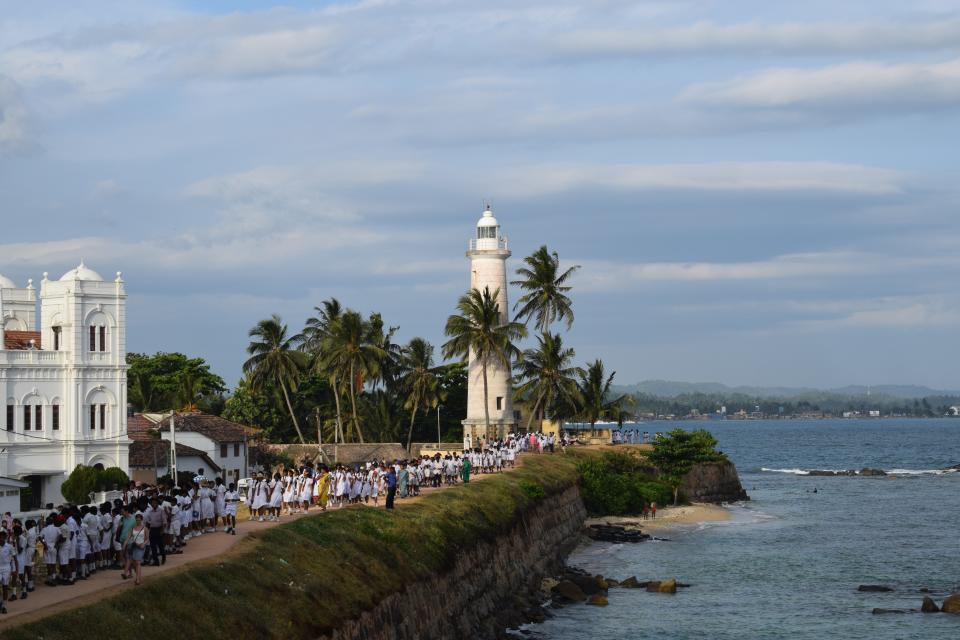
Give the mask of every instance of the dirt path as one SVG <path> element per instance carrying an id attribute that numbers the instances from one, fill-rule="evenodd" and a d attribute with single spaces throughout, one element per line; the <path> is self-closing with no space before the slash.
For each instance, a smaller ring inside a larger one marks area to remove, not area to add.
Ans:
<path id="1" fill-rule="evenodd" d="M 125 590 L 137 588 L 131 580 L 122 580 L 119 570 L 101 570 L 86 580 L 78 580 L 75 585 L 50 587 L 37 580 L 35 592 L 29 594 L 27 599 L 7 603 L 8 614 L 0 616 L 0 632 L 11 627 L 22 625 L 44 617 L 87 605 Z M 232 536 L 222 532 L 207 534 L 189 540 L 183 554 L 167 556 L 167 562 L 159 567 L 143 566 L 142 575 L 144 581 L 216 558 L 234 550 L 242 550 L 246 544 L 251 544 L 256 534 L 283 523 L 310 516 L 324 515 L 317 507 L 306 514 L 296 514 L 282 517 L 280 522 L 268 522 L 250 521 L 243 515 L 238 519 L 237 534 Z M 401 509 L 417 502 L 427 495 L 448 488 L 441 485 L 440 489 L 422 488 L 420 497 L 410 497 L 396 500 L 396 507 Z M 497 474 L 471 474 L 471 482 L 481 481 Z M 374 508 L 372 501 L 369 505 L 360 504 L 347 506 L 343 508 Z M 385 508 L 385 496 L 380 496 L 378 508 Z M 517 458 L 518 467 L 522 463 L 524 455 Z"/>

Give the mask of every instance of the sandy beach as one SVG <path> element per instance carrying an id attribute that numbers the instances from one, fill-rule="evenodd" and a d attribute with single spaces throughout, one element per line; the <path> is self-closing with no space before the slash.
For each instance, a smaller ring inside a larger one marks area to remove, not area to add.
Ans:
<path id="1" fill-rule="evenodd" d="M 677 525 L 685 525 L 729 520 L 731 516 L 730 511 L 721 506 L 704 503 L 694 503 L 694 504 L 658 509 L 655 520 L 652 518 L 645 520 L 637 516 L 611 516 L 587 519 L 585 526 L 593 524 L 607 524 L 624 526 L 630 528 L 639 528 L 644 531 L 651 531 L 663 529 Z"/>

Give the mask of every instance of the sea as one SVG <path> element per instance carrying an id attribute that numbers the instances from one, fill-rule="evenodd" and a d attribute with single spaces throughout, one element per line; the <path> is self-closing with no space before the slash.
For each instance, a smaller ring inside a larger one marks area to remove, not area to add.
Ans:
<path id="1" fill-rule="evenodd" d="M 636 544 L 586 543 L 569 557 L 570 565 L 620 580 L 634 575 L 640 580 L 675 578 L 692 586 L 672 595 L 647 593 L 643 590 L 610 589 L 608 607 L 574 605 L 555 610 L 546 622 L 521 628 L 524 637 L 550 639 L 763 639 L 960 639 L 960 615 L 910 613 L 872 614 L 873 609 L 919 609 L 926 588 L 939 604 L 945 595 L 960 590 L 960 472 L 942 471 L 960 462 L 960 419 L 882 419 L 870 420 L 659 422 L 638 425 L 649 432 L 681 428 L 710 430 L 736 467 L 751 501 L 732 506 L 730 521 L 681 526 L 655 532 L 666 540 Z M 820 477 L 805 474 L 810 469 L 841 470 L 867 467 L 883 469 L 896 477 Z M 894 591 L 887 593 L 858 592 L 861 584 L 889 585 Z"/>

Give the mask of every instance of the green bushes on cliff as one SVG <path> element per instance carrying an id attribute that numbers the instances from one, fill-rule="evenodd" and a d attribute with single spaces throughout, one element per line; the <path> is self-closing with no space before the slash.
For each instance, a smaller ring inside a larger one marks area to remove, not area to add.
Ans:
<path id="1" fill-rule="evenodd" d="M 656 471 L 636 457 L 624 453 L 606 452 L 600 455 L 580 455 L 577 467 L 581 480 L 582 495 L 587 510 L 593 515 L 627 515 L 640 513 L 645 503 L 657 502 L 662 505 L 668 504 L 672 498 L 670 486 L 655 479 Z"/>

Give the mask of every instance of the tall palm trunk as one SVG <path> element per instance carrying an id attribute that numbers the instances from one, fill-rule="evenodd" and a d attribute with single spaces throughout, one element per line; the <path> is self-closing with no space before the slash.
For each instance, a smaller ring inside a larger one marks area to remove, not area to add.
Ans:
<path id="1" fill-rule="evenodd" d="M 413 408 L 411 418 L 408 434 L 406 449 L 409 455 L 411 450 L 412 440 L 412 433 L 413 429 L 419 401 L 419 394 L 415 393 L 414 396 Z"/>
<path id="2" fill-rule="evenodd" d="M 341 413 L 340 396 L 337 376 L 333 376 L 333 389 L 335 401 L 336 413 L 336 422 L 337 436 L 340 442 L 342 442 L 344 438 L 343 427 Z"/>
<path id="3" fill-rule="evenodd" d="M 359 424 L 356 406 L 355 378 L 353 361 L 351 362 L 350 371 L 350 394 L 354 427 L 360 443 L 364 443 L 363 435 Z"/>
<path id="4" fill-rule="evenodd" d="M 296 431 L 301 444 L 305 444 L 305 440 L 300 428 L 295 414 L 285 385 L 281 379 L 280 384 L 288 410 L 290 414 Z"/>
<path id="5" fill-rule="evenodd" d="M 483 390 L 486 437 L 488 441 L 490 437 L 489 429 L 490 425 L 488 395 L 488 388 L 487 365 L 486 358 L 481 359 L 482 365 Z"/>
<path id="6" fill-rule="evenodd" d="M 538 398 L 532 410 L 526 426 L 526 432 L 529 434 L 532 421 L 536 414 L 543 399 L 543 393 L 541 393 Z"/>

